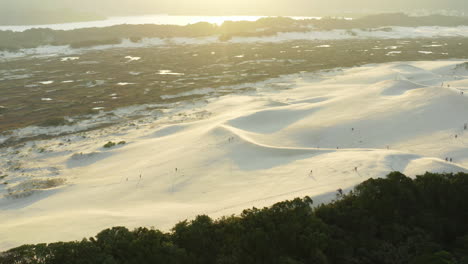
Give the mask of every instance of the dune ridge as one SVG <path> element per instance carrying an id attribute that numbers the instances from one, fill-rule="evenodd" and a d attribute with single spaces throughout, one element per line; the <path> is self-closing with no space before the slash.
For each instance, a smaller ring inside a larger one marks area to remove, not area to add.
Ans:
<path id="1" fill-rule="evenodd" d="M 165 111 L 156 121 L 126 123 L 99 130 L 47 140 L 27 143 L 19 148 L 7 148 L 0 156 L 0 162 L 8 171 L 8 185 L 0 188 L 0 233 L 4 234 L 0 239 L 0 250 L 23 244 L 79 239 L 111 226 L 124 225 L 128 227 L 149 226 L 166 229 L 178 221 L 205 213 L 215 217 L 239 212 L 246 207 L 267 205 L 293 197 L 309 195 L 318 203 L 333 200 L 337 189 L 347 190 L 370 177 L 382 177 L 395 169 L 411 176 L 429 171 L 436 172 L 468 172 L 468 98 L 463 92 L 467 90 L 468 71 L 460 66 L 464 61 L 447 61 L 378 64 L 320 73 L 286 76 L 278 84 L 289 83 L 288 89 L 280 89 L 273 83 L 266 87 L 257 87 L 256 91 L 241 92 L 214 98 L 207 95 L 202 101 Z M 36 191 L 26 197 L 15 199 L 8 197 L 8 187 L 18 185 L 24 181 L 43 177 L 66 179 L 65 185 Z M 109 149 L 102 147 L 109 141 L 126 143 Z M 20 157 L 22 161 L 17 164 L 11 161 Z"/>

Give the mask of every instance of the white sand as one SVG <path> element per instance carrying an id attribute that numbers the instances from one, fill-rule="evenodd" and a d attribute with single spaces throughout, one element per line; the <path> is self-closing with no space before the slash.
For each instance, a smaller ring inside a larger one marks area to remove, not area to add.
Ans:
<path id="1" fill-rule="evenodd" d="M 150 119 L 91 132 L 44 141 L 29 143 L 18 149 L 7 148 L 0 156 L 0 164 L 3 168 L 20 167 L 18 171 L 6 171 L 11 187 L 28 179 L 47 178 L 66 178 L 67 185 L 54 189 L 39 191 L 26 198 L 14 199 L 2 197 L 0 201 L 0 250 L 26 243 L 33 243 L 80 239 L 112 226 L 123 225 L 128 227 L 149 226 L 167 230 L 178 221 L 200 214 L 208 214 L 214 217 L 236 213 L 253 206 L 266 206 L 285 199 L 310 195 L 318 202 L 331 200 L 338 188 L 348 189 L 371 177 L 382 177 L 391 171 L 398 170 L 412 176 L 426 171 L 443 172 L 468 171 L 468 134 L 463 125 L 468 122 L 468 98 L 459 91 L 468 88 L 468 71 L 462 68 L 454 69 L 462 61 L 439 61 L 372 65 L 317 74 L 293 75 L 260 87 L 254 92 L 212 98 L 186 105 L 181 104 L 165 111 L 157 121 Z M 128 144 L 108 149 L 101 148 L 109 139 L 115 142 L 125 140 Z M 452 163 L 444 161 L 446 156 L 454 159 Z M 0 194 L 6 194 L 5 187 L 0 187 Z"/>

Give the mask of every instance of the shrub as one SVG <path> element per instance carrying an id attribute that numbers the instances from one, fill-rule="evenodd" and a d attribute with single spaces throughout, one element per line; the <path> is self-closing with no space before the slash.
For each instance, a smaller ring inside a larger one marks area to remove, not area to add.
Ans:
<path id="1" fill-rule="evenodd" d="M 68 125 L 71 124 L 65 118 L 61 117 L 53 117 L 55 118 L 50 118 L 46 120 L 39 124 L 39 126 L 44 127 L 52 127 Z"/>
<path id="2" fill-rule="evenodd" d="M 121 141 L 117 143 L 110 141 L 106 143 L 103 147 L 106 148 L 111 148 L 117 145 L 122 145 L 126 144 L 126 141 Z"/>
<path id="3" fill-rule="evenodd" d="M 108 142 L 102 147 L 107 148 L 111 148 L 117 145 L 115 144 L 117 143 L 110 141 Z"/>
<path id="4" fill-rule="evenodd" d="M 88 40 L 75 42 L 70 44 L 70 47 L 73 48 L 84 48 L 96 46 L 105 45 L 114 45 L 119 44 L 123 41 L 119 38 L 109 38 L 111 39 L 95 40 Z"/>

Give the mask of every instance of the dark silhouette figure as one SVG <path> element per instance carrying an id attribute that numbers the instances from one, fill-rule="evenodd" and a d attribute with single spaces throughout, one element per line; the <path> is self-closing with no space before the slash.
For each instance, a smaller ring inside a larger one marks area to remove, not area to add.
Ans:
<path id="1" fill-rule="evenodd" d="M 450 162 L 452 162 L 452 158 L 450 158 Z"/>

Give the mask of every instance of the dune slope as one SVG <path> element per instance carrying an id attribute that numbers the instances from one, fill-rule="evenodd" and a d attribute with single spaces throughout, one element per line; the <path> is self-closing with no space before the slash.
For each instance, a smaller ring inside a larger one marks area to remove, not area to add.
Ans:
<path id="1" fill-rule="evenodd" d="M 287 76 L 270 87 L 258 87 L 257 91 L 212 98 L 186 106 L 168 110 L 155 122 L 133 122 L 102 130 L 37 142 L 31 142 L 17 149 L 5 149 L 0 159 L 5 166 L 18 155 L 22 156 L 21 169 L 8 176 L 10 186 L 0 189 L 0 240 L 0 250 L 22 244 L 77 239 L 94 234 L 104 228 L 120 225 L 131 227 L 146 226 L 168 229 L 178 221 L 200 214 L 208 214 L 215 217 L 239 212 L 246 207 L 269 205 L 280 200 L 307 195 L 314 197 L 316 203 L 330 201 L 339 188 L 346 190 L 371 177 L 382 177 L 395 169 L 411 176 L 427 171 L 440 172 L 468 171 L 468 131 L 464 128 L 468 120 L 468 97 L 461 92 L 467 89 L 468 72 L 459 66 L 462 61 L 439 61 L 433 62 L 395 63 L 376 65 L 318 73 Z M 22 181 L 59 178 L 67 181 L 64 185 L 35 191 L 19 199 L 8 195 L 7 188 L 19 188 Z M 116 142 L 123 140 L 127 143 L 107 149 L 101 146 L 109 140 Z"/>

